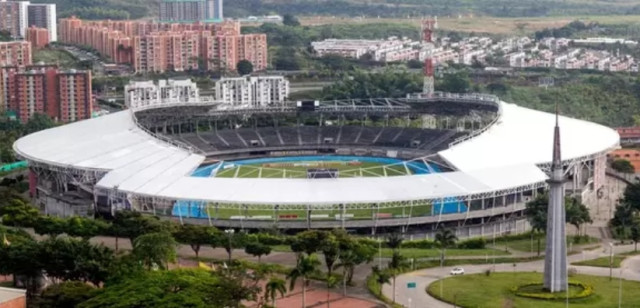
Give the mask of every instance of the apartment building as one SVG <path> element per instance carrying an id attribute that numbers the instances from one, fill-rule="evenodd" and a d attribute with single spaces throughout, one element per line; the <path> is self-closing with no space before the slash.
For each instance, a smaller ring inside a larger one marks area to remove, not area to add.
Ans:
<path id="1" fill-rule="evenodd" d="M 6 30 L 15 38 L 21 38 L 25 37 L 25 33 L 28 23 L 28 8 L 29 2 L 19 1 L 12 1 L 0 0 L 0 30 Z"/>
<path id="2" fill-rule="evenodd" d="M 17 66 L 32 65 L 32 55 L 31 46 L 30 42 L 26 41 L 13 41 L 9 42 L 0 42 L 0 66 Z"/>
<path id="3" fill-rule="evenodd" d="M 186 22 L 205 21 L 210 22 L 223 20 L 223 0 L 162 0 L 159 4 L 159 20 L 163 22 Z"/>
<path id="4" fill-rule="evenodd" d="M 0 72 L 0 90 L 3 94 L 0 98 L 6 109 L 15 111 L 19 120 L 25 124 L 35 113 L 46 114 L 56 121 L 67 122 L 90 118 L 93 105 L 90 71 L 78 71 L 74 70 L 62 71 L 55 65 L 32 65 L 21 67 L 1 67 Z"/>
<path id="5" fill-rule="evenodd" d="M 167 80 L 159 80 L 156 84 L 152 81 L 130 81 L 125 87 L 125 105 L 130 108 L 143 108 L 149 106 L 168 104 L 185 103 L 191 103 L 200 101 L 199 91 L 195 83 L 188 79 L 169 79 Z"/>
<path id="6" fill-rule="evenodd" d="M 215 89 L 215 97 L 216 101 L 220 101 L 231 105 L 252 107 L 283 103 L 289 95 L 289 81 L 282 76 L 245 76 L 247 77 L 227 78 L 223 78 L 216 82 Z"/>
<path id="7" fill-rule="evenodd" d="M 53 42 L 53 41 L 57 41 L 57 25 L 56 4 L 42 4 L 29 4 L 27 11 L 28 18 L 28 22 L 27 26 L 30 27 L 34 26 L 40 28 L 47 29 L 49 33 L 49 40 Z"/>
<path id="8" fill-rule="evenodd" d="M 50 43 L 49 35 L 49 31 L 44 28 L 40 28 L 32 26 L 27 29 L 26 34 L 26 39 L 31 45 L 32 50 L 35 49 L 40 49 L 45 47 Z"/>
<path id="9" fill-rule="evenodd" d="M 237 62 L 244 59 L 251 61 L 255 70 L 264 70 L 267 66 L 267 42 L 265 34 L 240 34 L 240 26 L 239 22 L 227 21 L 216 23 L 194 23 L 190 24 L 141 22 L 137 21 L 94 21 L 84 22 L 76 18 L 60 19 L 60 40 L 66 43 L 90 46 L 117 63 L 131 64 L 137 73 L 176 71 L 183 71 L 193 69 L 203 69 L 207 70 L 222 69 L 235 71 Z"/>

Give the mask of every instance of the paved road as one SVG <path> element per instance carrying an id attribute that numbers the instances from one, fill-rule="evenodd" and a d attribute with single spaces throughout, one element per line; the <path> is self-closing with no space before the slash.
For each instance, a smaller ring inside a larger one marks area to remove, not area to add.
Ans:
<path id="1" fill-rule="evenodd" d="M 405 274 L 397 277 L 396 282 L 396 302 L 407 307 L 430 307 L 434 308 L 445 307 L 451 307 L 451 305 L 440 301 L 432 297 L 425 292 L 427 286 L 436 281 L 449 276 L 449 273 L 453 267 L 449 267 L 425 269 Z M 622 278 L 629 280 L 640 280 L 640 255 L 627 258 L 622 264 L 621 268 L 613 270 L 613 276 L 617 278 L 622 271 Z M 543 260 L 530 262 L 513 264 L 495 264 L 495 271 L 501 272 L 518 271 L 543 271 Z M 569 263 L 585 260 L 593 259 L 605 256 L 609 256 L 609 250 L 603 248 L 569 256 Z M 599 276 L 609 276 L 609 268 L 570 265 L 571 268 L 576 268 L 578 273 Z M 483 273 L 488 269 L 493 269 L 493 265 L 489 264 L 483 265 L 471 265 L 463 266 L 467 274 Z M 614 253 L 633 251 L 633 245 L 614 246 Z M 393 291 L 391 285 L 388 284 L 383 286 L 383 294 L 391 300 Z M 416 288 L 412 289 L 407 288 L 408 282 L 416 282 Z"/>

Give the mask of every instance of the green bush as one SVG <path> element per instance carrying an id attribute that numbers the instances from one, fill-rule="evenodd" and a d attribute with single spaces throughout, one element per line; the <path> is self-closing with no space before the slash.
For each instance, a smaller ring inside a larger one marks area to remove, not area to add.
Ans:
<path id="1" fill-rule="evenodd" d="M 566 300 L 567 296 L 565 292 L 557 292 L 553 293 L 547 292 L 527 292 L 522 290 L 530 287 L 534 287 L 541 286 L 541 283 L 531 283 L 527 284 L 514 287 L 510 290 L 518 296 L 535 299 L 552 300 Z M 582 288 L 580 292 L 569 296 L 569 299 L 579 299 L 588 297 L 592 295 L 594 291 L 592 286 L 584 283 L 578 282 L 574 282 L 570 281 L 568 284 L 571 286 Z"/>
<path id="2" fill-rule="evenodd" d="M 486 242 L 485 238 L 473 238 L 467 240 L 461 241 L 457 243 L 457 248 L 462 249 L 484 249 L 486 246 Z"/>
<path id="3" fill-rule="evenodd" d="M 436 247 L 436 245 L 435 241 L 425 239 L 425 240 L 406 241 L 401 244 L 401 248 L 407 248 L 426 249 L 431 249 Z"/>
<path id="4" fill-rule="evenodd" d="M 265 233 L 257 233 L 256 236 L 257 241 L 261 243 L 261 244 L 273 246 L 278 245 L 284 245 L 288 244 L 287 237 L 282 236 L 278 236 Z"/>

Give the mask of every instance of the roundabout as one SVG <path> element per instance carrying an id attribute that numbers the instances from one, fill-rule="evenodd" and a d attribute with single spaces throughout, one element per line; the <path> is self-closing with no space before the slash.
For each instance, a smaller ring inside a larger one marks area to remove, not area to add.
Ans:
<path id="1" fill-rule="evenodd" d="M 448 275 L 453 266 L 420 270 L 398 276 L 396 280 L 396 302 L 405 307 L 450 307 L 455 303 L 459 307 L 566 307 L 566 300 L 548 300 L 519 297 L 514 294 L 513 288 L 530 283 L 542 283 L 543 260 L 513 264 L 513 263 L 474 265 L 461 266 L 465 269 L 465 275 L 453 276 Z M 570 281 L 578 281 L 593 287 L 593 294 L 586 298 L 570 300 L 570 307 L 618 307 L 618 298 L 621 290 L 622 307 L 640 307 L 640 300 L 634 291 L 640 288 L 640 255 L 625 259 L 620 269 L 613 269 L 611 281 L 609 278 L 610 268 L 583 266 L 569 266 L 578 273 L 570 277 Z M 600 250 L 596 250 L 568 256 L 569 262 L 588 259 L 593 259 L 609 254 Z M 634 250 L 632 245 L 615 247 L 615 254 Z M 391 285 L 383 285 L 383 294 L 388 298 L 392 298 L 393 291 Z M 416 283 L 416 288 L 407 288 L 407 283 Z M 491 276 L 486 275 L 486 270 L 492 270 Z M 442 296 L 439 295 L 442 287 Z"/>

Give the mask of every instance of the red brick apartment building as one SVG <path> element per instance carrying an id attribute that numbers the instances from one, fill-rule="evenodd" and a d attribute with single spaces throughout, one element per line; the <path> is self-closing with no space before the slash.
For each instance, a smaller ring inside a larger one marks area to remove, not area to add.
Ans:
<path id="1" fill-rule="evenodd" d="M 23 67 L 0 67 L 0 108 L 15 111 L 19 120 L 25 123 L 36 113 L 46 114 L 56 121 L 65 122 L 70 122 L 90 118 L 93 106 L 90 71 L 78 71 L 74 70 L 62 71 L 55 65 L 34 65 Z"/>
<path id="2" fill-rule="evenodd" d="M 142 73 L 150 72 L 181 71 L 200 68 L 199 64 L 204 63 L 202 69 L 210 70 L 223 68 L 232 71 L 236 69 L 237 62 L 244 59 L 251 61 L 255 70 L 265 70 L 267 65 L 267 43 L 265 34 L 241 34 L 239 22 L 227 21 L 216 23 L 160 23 L 136 21 L 85 21 L 72 17 L 59 20 L 59 38 L 61 42 L 89 46 L 118 63 L 132 64 L 135 72 Z"/>
<path id="3" fill-rule="evenodd" d="M 9 42 L 0 42 L 0 66 L 18 66 L 31 65 L 32 61 L 31 44 L 27 41 L 13 41 Z"/>
<path id="4" fill-rule="evenodd" d="M 26 29 L 26 40 L 31 43 L 31 49 L 40 49 L 45 47 L 49 44 L 50 40 L 49 35 L 49 30 L 33 26 Z"/>

